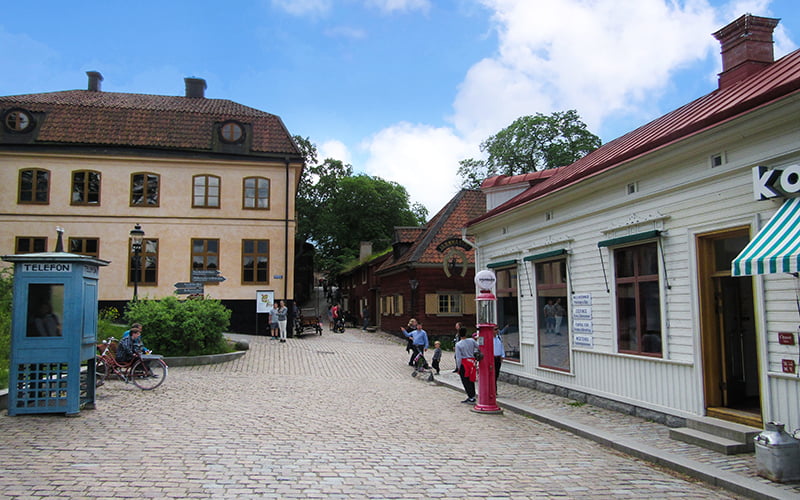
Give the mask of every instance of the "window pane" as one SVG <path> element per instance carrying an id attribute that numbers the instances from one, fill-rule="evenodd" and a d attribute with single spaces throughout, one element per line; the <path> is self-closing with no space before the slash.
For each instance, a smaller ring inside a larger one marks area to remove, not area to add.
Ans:
<path id="1" fill-rule="evenodd" d="M 641 250 L 641 262 L 638 274 L 641 275 L 658 275 L 658 251 L 655 243 L 639 247 Z"/>
<path id="2" fill-rule="evenodd" d="M 626 248 L 621 248 L 614 251 L 615 261 L 615 269 L 617 277 L 629 277 L 634 275 L 634 258 L 633 247 Z"/>
<path id="3" fill-rule="evenodd" d="M 618 328 L 619 349 L 625 351 L 638 351 L 638 333 L 636 308 L 635 285 L 631 283 L 618 285 L 617 290 Z"/>

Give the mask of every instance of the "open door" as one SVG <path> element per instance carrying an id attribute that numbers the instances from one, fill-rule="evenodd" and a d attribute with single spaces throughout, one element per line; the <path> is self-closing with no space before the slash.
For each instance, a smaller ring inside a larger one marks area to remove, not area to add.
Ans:
<path id="1" fill-rule="evenodd" d="M 706 415 L 757 427 L 762 427 L 760 395 L 752 277 L 731 277 L 731 261 L 748 244 L 750 237 L 748 227 L 698 236 L 698 268 L 700 299 L 701 336 Z"/>

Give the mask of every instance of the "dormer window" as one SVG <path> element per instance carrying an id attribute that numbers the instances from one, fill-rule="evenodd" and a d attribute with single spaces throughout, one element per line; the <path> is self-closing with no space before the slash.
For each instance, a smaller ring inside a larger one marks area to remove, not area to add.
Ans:
<path id="1" fill-rule="evenodd" d="M 27 111 L 20 109 L 11 109 L 4 114 L 3 119 L 3 123 L 7 130 L 18 133 L 24 133 L 29 131 L 34 125 L 34 120 L 32 115 Z"/>
<path id="2" fill-rule="evenodd" d="M 244 139 L 244 130 L 242 125 L 235 121 L 226 121 L 220 127 L 220 139 L 224 142 L 230 144 L 241 143 Z"/>

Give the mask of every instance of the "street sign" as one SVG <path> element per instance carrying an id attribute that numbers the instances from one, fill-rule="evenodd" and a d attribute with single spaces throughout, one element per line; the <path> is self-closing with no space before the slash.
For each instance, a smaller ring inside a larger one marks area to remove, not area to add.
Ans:
<path id="1" fill-rule="evenodd" d="M 212 276 L 192 276 L 193 281 L 198 283 L 209 282 L 222 282 L 226 280 L 226 278 L 222 276 Z"/>
<path id="2" fill-rule="evenodd" d="M 219 276 L 220 272 L 217 270 L 193 270 L 192 273 L 192 277 L 207 276 Z"/>
<path id="3" fill-rule="evenodd" d="M 203 294 L 204 290 L 204 285 L 201 283 L 190 283 L 183 282 L 175 284 L 176 289 L 174 293 L 182 295 L 193 294 Z"/>

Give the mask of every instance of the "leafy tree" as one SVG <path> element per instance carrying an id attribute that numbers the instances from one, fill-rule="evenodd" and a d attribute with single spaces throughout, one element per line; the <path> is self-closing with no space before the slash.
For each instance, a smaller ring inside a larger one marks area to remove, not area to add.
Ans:
<path id="1" fill-rule="evenodd" d="M 427 209 L 419 203 L 410 206 L 409 196 L 405 188 L 396 183 L 363 174 L 354 175 L 352 166 L 331 157 L 316 165 L 317 149 L 308 138 L 294 137 L 305 157 L 306 163 L 298 188 L 296 203 L 297 238 L 300 242 L 307 241 L 313 242 L 316 248 L 317 269 L 335 273 L 340 265 L 358 256 L 361 241 L 371 241 L 376 248 L 388 247 L 391 243 L 395 226 L 418 226 L 427 220 Z"/>
<path id="2" fill-rule="evenodd" d="M 10 354 L 11 334 L 12 301 L 13 289 L 13 273 L 11 267 L 0 269 L 0 388 L 8 388 L 8 382 Z"/>
<path id="3" fill-rule="evenodd" d="M 465 159 L 460 162 L 458 172 L 463 181 L 462 186 L 466 188 L 478 188 L 483 179 L 496 175 L 515 175 L 568 165 L 601 146 L 601 139 L 590 132 L 574 109 L 563 112 L 555 112 L 550 115 L 537 114 L 518 118 L 510 125 L 481 143 L 481 150 L 489 154 L 486 160 Z"/>

